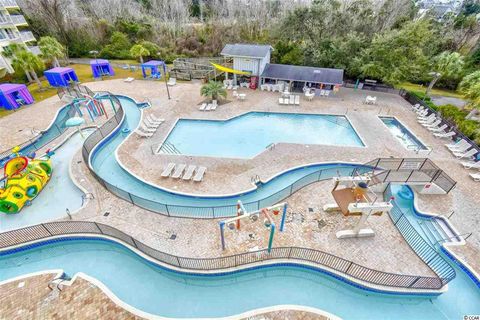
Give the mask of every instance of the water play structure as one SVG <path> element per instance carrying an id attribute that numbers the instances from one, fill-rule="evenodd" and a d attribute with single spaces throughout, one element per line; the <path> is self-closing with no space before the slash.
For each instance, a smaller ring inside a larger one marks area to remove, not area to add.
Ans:
<path id="1" fill-rule="evenodd" d="M 222 266 L 236 267 L 257 261 L 263 257 L 271 259 L 298 257 L 299 261 L 312 261 L 357 279 L 361 279 L 376 284 L 395 285 L 400 288 L 440 288 L 455 277 L 455 270 L 445 276 L 425 278 L 411 275 L 394 275 L 374 271 L 325 253 L 303 248 L 275 248 L 267 255 L 266 250 L 228 257 L 222 257 L 209 260 L 177 257 L 164 253 L 160 254 L 144 244 L 115 230 L 115 235 L 125 243 L 125 247 L 120 247 L 108 240 L 87 240 L 80 238 L 86 234 L 97 234 L 104 237 L 107 232 L 113 232 L 111 227 L 92 222 L 72 221 L 42 224 L 31 228 L 31 232 L 39 239 L 70 232 L 73 224 L 78 228 L 75 239 L 67 239 L 62 243 L 39 243 L 35 248 L 29 247 L 19 253 L 24 259 L 20 259 L 16 252 L 7 253 L 3 262 L 6 267 L 0 276 L 0 280 L 40 270 L 50 269 L 54 266 L 73 276 L 78 271 L 86 272 L 106 285 L 122 300 L 142 310 L 171 317 L 202 316 L 206 317 L 224 316 L 272 305 L 271 296 L 278 294 L 278 280 L 280 275 L 285 294 L 279 295 L 275 303 L 291 303 L 316 307 L 333 312 L 344 318 L 379 318 L 387 312 L 412 318 L 419 314 L 434 319 L 449 319 L 467 313 L 475 311 L 478 292 L 468 277 L 455 267 L 460 275 L 452 284 L 448 291 L 436 299 L 430 297 L 412 296 L 408 300 L 401 297 L 367 293 L 343 285 L 337 274 L 327 278 L 318 269 L 311 270 L 297 264 L 270 266 L 226 274 L 221 271 L 217 274 L 196 276 L 191 274 L 174 273 L 157 266 L 153 268 L 127 249 L 127 244 L 135 249 L 148 251 L 176 268 L 195 268 L 199 270 L 215 270 Z M 408 182 L 411 178 L 424 172 L 405 159 L 378 159 L 370 165 L 328 164 L 318 164 L 296 168 L 282 173 L 253 190 L 233 197 L 207 196 L 196 197 L 177 193 L 171 193 L 143 182 L 126 171 L 116 160 L 113 152 L 126 137 L 121 130 L 135 127 L 141 119 L 138 106 L 128 99 L 120 98 L 122 104 L 118 114 L 110 118 L 117 126 L 108 125 L 102 134 L 96 133 L 84 143 L 83 157 L 87 159 L 91 170 L 107 189 L 130 202 L 167 215 L 205 217 L 231 215 L 232 202 L 240 198 L 245 201 L 237 205 L 237 217 L 247 218 L 246 214 L 240 215 L 238 209 L 245 213 L 249 210 L 260 216 L 263 212 L 254 212 L 260 208 L 266 208 L 312 182 L 324 180 L 333 176 L 355 175 L 355 171 L 361 168 L 369 171 L 377 167 L 382 169 L 377 176 L 371 176 L 374 182 L 388 184 L 393 181 Z M 444 271 L 449 264 L 436 254 L 433 258 L 429 253 L 428 262 L 435 261 Z M 50 250 L 58 252 L 64 245 L 70 249 L 57 256 L 44 254 Z M 427 181 L 441 185 L 437 178 L 442 172 L 433 169 L 433 177 Z M 406 211 L 398 219 L 411 219 L 415 223 L 415 215 Z M 443 187 L 447 193 L 455 184 L 449 183 Z M 5 237 L 5 242 L 11 243 L 12 238 L 13 233 Z M 428 164 L 424 159 L 414 159 L 417 163 Z M 252 295 L 253 299 L 241 299 L 246 295 Z M 171 295 L 181 298 L 172 302 Z M 201 309 L 196 307 L 201 296 Z M 401 165 L 386 164 L 401 161 Z M 157 288 L 170 288 L 160 292 Z M 346 303 L 352 308 L 344 308 Z M 432 246 L 430 252 L 436 253 Z M 252 277 L 259 280 L 251 281 Z"/>
<path id="2" fill-rule="evenodd" d="M 282 210 L 282 215 L 280 228 L 280 232 L 282 232 L 284 228 L 285 220 L 287 209 L 287 203 L 280 203 L 275 205 L 250 212 L 248 212 L 241 201 L 239 200 L 237 204 L 237 216 L 220 222 L 220 231 L 222 248 L 224 251 L 226 247 L 225 242 L 225 237 L 224 230 L 226 225 L 230 230 L 240 230 L 241 224 L 241 219 L 247 219 L 253 222 L 257 222 L 261 215 L 265 216 L 263 222 L 266 228 L 270 230 L 270 234 L 268 243 L 268 247 L 267 251 L 270 253 L 272 248 L 275 231 L 275 224 L 272 218 L 271 214 L 277 216 Z"/>
<path id="3" fill-rule="evenodd" d="M 6 162 L 4 166 L 4 179 L 4 187 L 0 189 L 0 211 L 8 214 L 17 213 L 26 205 L 29 205 L 32 201 L 46 185 L 50 179 L 52 172 L 51 162 L 49 158 L 52 153 L 47 151 L 47 159 L 35 159 L 35 155 L 23 156 L 18 153 L 19 148 L 13 151 L 16 152 L 16 156 Z"/>
<path id="4" fill-rule="evenodd" d="M 368 184 L 372 179 L 368 176 L 346 176 L 344 177 L 333 177 L 334 187 L 331 193 L 336 202 L 335 204 L 328 204 L 323 207 L 324 211 L 340 211 L 345 216 L 361 216 L 360 220 L 354 229 L 348 230 L 343 230 L 336 233 L 336 237 L 340 239 L 356 237 L 370 237 L 376 234 L 371 228 L 364 228 L 366 222 L 370 216 L 380 216 L 385 212 L 389 212 L 393 206 L 390 201 L 386 202 L 381 201 L 377 201 L 377 196 L 373 192 L 369 191 Z"/>

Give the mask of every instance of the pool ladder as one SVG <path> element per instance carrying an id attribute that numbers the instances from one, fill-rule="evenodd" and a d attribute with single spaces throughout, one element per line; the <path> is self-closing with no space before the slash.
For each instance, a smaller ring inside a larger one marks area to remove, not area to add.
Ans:
<path id="1" fill-rule="evenodd" d="M 271 143 L 264 148 L 267 149 L 271 151 L 271 150 L 275 149 L 276 144 L 275 143 Z"/>
<path id="2" fill-rule="evenodd" d="M 251 182 L 255 184 L 256 185 L 261 184 L 261 180 L 259 175 L 256 175 L 251 177 Z"/>

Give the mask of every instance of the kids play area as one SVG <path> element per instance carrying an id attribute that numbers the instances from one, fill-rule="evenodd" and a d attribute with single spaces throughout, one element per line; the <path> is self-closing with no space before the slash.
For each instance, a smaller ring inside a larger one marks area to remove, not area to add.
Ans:
<path id="1" fill-rule="evenodd" d="M 72 309 L 79 320 L 100 316 L 111 319 L 219 318 L 232 319 L 263 319 L 268 316 L 286 319 L 457 319 L 480 314 L 480 235 L 478 231 L 479 185 L 479 147 L 460 135 L 427 106 L 402 91 L 382 92 L 345 84 L 343 70 L 270 64 L 271 46 L 229 44 L 216 59 L 182 59 L 171 67 L 156 59 L 138 66 L 139 78 L 111 79 L 117 67 L 102 59 L 90 60 L 91 82 L 79 83 L 74 66 L 50 69 L 45 74 L 51 86 L 57 88 L 57 95 L 36 103 L 24 85 L 0 84 L 0 101 L 3 108 L 17 110 L 0 119 L 1 152 L 0 215 L 0 305 L 6 318 L 33 318 L 41 314 L 67 318 Z M 200 94 L 213 82 L 224 94 Z"/>

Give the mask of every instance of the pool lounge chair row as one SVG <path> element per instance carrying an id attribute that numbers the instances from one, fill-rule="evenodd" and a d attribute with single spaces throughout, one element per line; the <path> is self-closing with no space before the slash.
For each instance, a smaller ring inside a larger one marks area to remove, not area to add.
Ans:
<path id="1" fill-rule="evenodd" d="M 434 137 L 446 139 L 446 138 L 453 138 L 456 134 L 456 132 L 452 130 L 447 131 L 449 125 L 445 124 L 442 124 L 443 120 L 442 118 L 434 113 L 428 115 L 429 109 L 418 104 L 411 108 L 417 113 L 417 121 L 423 126 L 433 133 Z"/>
<path id="2" fill-rule="evenodd" d="M 218 104 L 217 100 L 213 100 L 212 103 L 202 103 L 202 104 L 199 108 L 200 111 L 215 111 L 218 106 Z"/>
<path id="3" fill-rule="evenodd" d="M 289 95 L 289 97 L 280 97 L 279 100 L 279 104 L 284 105 L 299 105 L 300 103 L 300 96 L 298 95 Z"/>
<path id="4" fill-rule="evenodd" d="M 140 122 L 139 127 L 135 132 L 135 133 L 141 137 L 148 138 L 152 137 L 157 130 L 158 128 L 165 120 L 156 117 L 152 114 L 150 114 L 145 116 L 144 120 Z"/>
<path id="5" fill-rule="evenodd" d="M 191 165 L 187 166 L 186 164 L 181 164 L 169 163 L 164 169 L 162 173 L 161 172 L 161 177 L 165 178 L 170 177 L 174 179 L 181 179 L 187 181 L 192 180 L 195 182 L 201 182 L 206 171 L 206 167 L 201 166 Z"/>
<path id="6" fill-rule="evenodd" d="M 417 114 L 417 119 L 419 123 L 433 133 L 434 136 L 438 138 L 452 138 L 457 135 L 455 131 L 451 130 L 447 132 L 448 124 L 442 124 L 443 120 L 441 117 L 434 113 L 429 114 L 429 109 L 418 104 L 411 107 Z M 460 163 L 465 169 L 480 169 L 480 160 L 474 156 L 479 153 L 477 148 L 464 139 L 452 143 L 444 144 L 456 159 L 461 160 Z M 475 181 L 480 182 L 480 173 L 471 173 L 469 174 Z"/>

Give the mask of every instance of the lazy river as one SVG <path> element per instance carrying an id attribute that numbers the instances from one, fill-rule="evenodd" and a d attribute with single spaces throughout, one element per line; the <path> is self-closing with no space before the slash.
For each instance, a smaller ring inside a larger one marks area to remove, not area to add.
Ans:
<path id="1" fill-rule="evenodd" d="M 467 275 L 456 266 L 452 264 L 457 274 L 456 278 L 449 283 L 448 291 L 437 297 L 403 296 L 370 292 L 359 289 L 317 271 L 297 266 L 271 266 L 258 269 L 246 270 L 224 275 L 201 276 L 170 271 L 145 260 L 125 247 L 110 241 L 77 239 L 52 243 L 14 253 L 4 255 L 0 257 L 0 281 L 40 270 L 62 269 L 71 277 L 77 272 L 83 272 L 102 282 L 121 300 L 136 308 L 149 313 L 170 317 L 221 317 L 243 313 L 255 309 L 284 304 L 307 306 L 323 310 L 346 319 L 460 319 L 467 314 L 478 314 L 480 310 L 480 291 Z M 403 201 L 401 206 L 402 211 L 412 204 Z"/>
<path id="2" fill-rule="evenodd" d="M 285 172 L 251 190 L 241 193 L 227 196 L 217 195 L 210 196 L 181 194 L 170 190 L 166 190 L 154 185 L 149 184 L 128 172 L 121 166 L 117 160 L 115 151 L 126 138 L 121 132 L 125 128 L 132 130 L 136 128 L 141 118 L 141 110 L 131 99 L 124 97 L 119 97 L 125 113 L 125 119 L 117 133 L 111 136 L 108 141 L 94 150 L 91 159 L 92 167 L 96 174 L 112 186 L 116 194 L 126 199 L 132 198 L 137 205 L 156 211 L 165 212 L 165 204 L 176 206 L 177 210 L 186 211 L 182 215 L 191 215 L 191 217 L 200 217 L 206 211 L 198 210 L 181 210 L 182 207 L 210 208 L 215 207 L 235 206 L 239 199 L 246 204 L 262 200 L 262 206 L 272 205 L 288 195 L 290 185 L 302 178 L 308 177 L 316 181 L 320 179 L 328 179 L 338 175 L 351 175 L 355 168 L 359 169 L 363 167 L 350 164 L 337 163 L 331 164 L 319 164 L 300 167 Z M 230 210 L 229 214 L 233 214 L 235 211 Z"/>
<path id="3" fill-rule="evenodd" d="M 62 269 L 71 276 L 80 271 L 94 277 L 103 283 L 123 301 L 143 311 L 170 317 L 219 317 L 237 314 L 258 308 L 282 304 L 293 304 L 318 308 L 347 319 L 458 319 L 467 314 L 480 314 L 480 291 L 467 275 L 452 263 L 457 275 L 449 284 L 449 291 L 437 297 L 399 296 L 375 293 L 358 289 L 317 271 L 297 266 L 277 266 L 238 272 L 226 275 L 207 276 L 189 275 L 173 272 L 150 263 L 121 245 L 108 241 L 79 239 L 43 245 L 14 253 L 5 252 L 0 258 L 0 281 L 40 270 Z M 202 207 L 234 205 L 239 198 L 246 203 L 263 199 L 283 189 L 299 179 L 323 169 L 322 177 L 328 178 L 339 174 L 351 174 L 354 166 L 347 164 L 314 165 L 289 171 L 282 174 L 249 192 L 229 197 L 215 196 L 193 196 L 173 193 L 145 183 L 123 169 L 116 160 L 115 151 L 126 137 L 118 132 L 93 153 L 92 166 L 96 173 L 107 182 L 140 198 L 148 199 L 148 207 L 158 202 L 184 206 L 198 206 Z M 141 111 L 132 100 L 120 97 L 126 116 L 121 128 L 134 129 L 140 121 Z M 413 203 L 403 201 L 399 205 L 405 210 Z M 413 213 L 408 219 L 415 222 L 417 218 Z M 270 198 L 269 202 L 274 203 L 278 200 Z"/>

